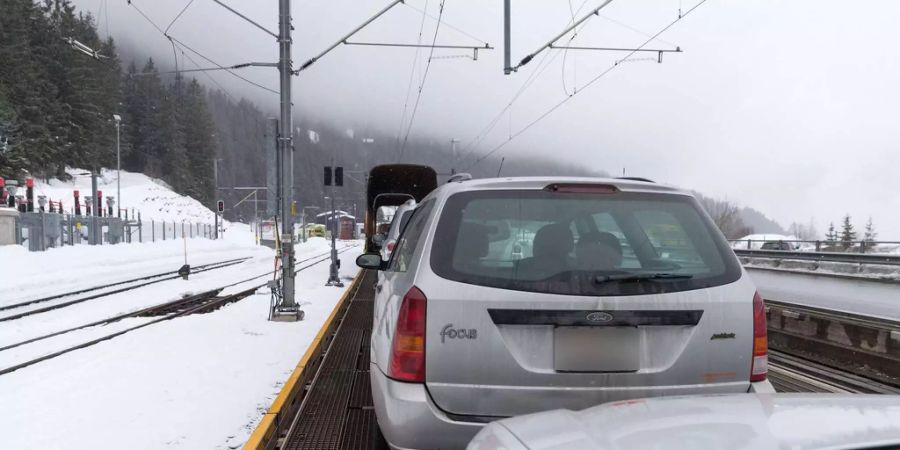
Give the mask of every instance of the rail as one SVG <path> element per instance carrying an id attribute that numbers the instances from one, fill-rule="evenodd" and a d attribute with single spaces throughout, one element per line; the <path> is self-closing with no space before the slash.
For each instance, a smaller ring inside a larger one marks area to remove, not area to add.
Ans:
<path id="1" fill-rule="evenodd" d="M 78 294 L 145 280 L 152 280 L 145 282 L 79 298 L 26 311 L 7 316 L 0 317 L 0 322 L 18 319 L 25 317 L 50 311 L 128 291 L 163 282 L 180 278 L 181 274 L 171 275 L 172 271 L 167 273 L 148 276 L 109 284 L 51 296 L 0 307 L 0 311 L 22 308 L 28 306 Z M 237 265 L 250 258 L 249 257 L 192 267 L 190 275 Z"/>
<path id="2" fill-rule="evenodd" d="M 900 394 L 900 388 L 892 386 L 851 373 L 820 364 L 811 360 L 794 356 L 786 353 L 769 350 L 769 379 L 778 392 L 850 393 L 873 394 Z"/>
<path id="3" fill-rule="evenodd" d="M 168 301 L 135 311 L 118 315 L 78 326 L 65 329 L 1 347 L 0 351 L 4 351 L 75 331 L 109 324 L 126 318 L 145 317 L 159 317 L 146 322 L 130 327 L 69 347 L 16 364 L 12 366 L 0 369 L 0 376 L 29 366 L 120 336 L 129 332 L 186 315 L 211 311 L 229 303 L 238 301 L 250 295 L 267 283 L 262 283 L 236 293 L 223 296 L 217 296 L 224 289 L 248 282 L 272 274 L 272 270 L 265 273 L 231 283 L 221 287 L 180 299 Z M 313 261 L 308 264 L 297 269 L 295 273 L 305 270 L 315 265 L 330 260 L 330 251 L 310 257 L 298 262 Z M 349 246 L 341 249 L 340 254 L 355 246 Z"/>

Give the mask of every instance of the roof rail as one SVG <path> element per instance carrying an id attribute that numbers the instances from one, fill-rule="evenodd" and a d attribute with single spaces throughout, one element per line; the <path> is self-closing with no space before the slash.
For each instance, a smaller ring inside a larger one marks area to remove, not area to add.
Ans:
<path id="1" fill-rule="evenodd" d="M 654 181 L 646 178 L 640 177 L 617 177 L 616 179 L 646 182 L 651 183 L 655 183 Z"/>
<path id="2" fill-rule="evenodd" d="M 448 183 L 457 182 L 469 181 L 473 178 L 471 174 L 467 173 L 458 173 L 453 175 L 448 179 Z"/>

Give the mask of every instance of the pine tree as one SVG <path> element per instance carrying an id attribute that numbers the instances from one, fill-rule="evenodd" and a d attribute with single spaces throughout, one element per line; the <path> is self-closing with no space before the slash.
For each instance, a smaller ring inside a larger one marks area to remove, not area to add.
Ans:
<path id="1" fill-rule="evenodd" d="M 851 218 L 849 214 L 846 214 L 843 219 L 842 229 L 841 233 L 840 238 L 841 243 L 844 249 L 849 249 L 857 239 L 857 234 L 854 230 L 851 222 Z"/>
<path id="2" fill-rule="evenodd" d="M 829 223 L 828 230 L 826 234 L 826 239 L 829 246 L 833 246 L 838 240 L 838 235 L 833 222 Z"/>
<path id="3" fill-rule="evenodd" d="M 863 240 L 869 245 L 876 241 L 878 235 L 874 227 L 872 218 L 870 216 L 865 227 Z"/>
<path id="4" fill-rule="evenodd" d="M 215 130 L 206 102 L 206 93 L 202 86 L 195 80 L 191 80 L 186 87 L 181 125 L 189 172 L 189 182 L 185 189 L 186 193 L 206 204 L 211 204 L 213 196 L 212 167 L 212 161 L 215 156 L 215 149 L 212 144 L 212 140 Z"/>
<path id="5" fill-rule="evenodd" d="M 48 68 L 41 64 L 36 48 L 52 31 L 44 14 L 31 0 L 0 0 L 0 78 L 0 91 L 12 108 L 4 114 L 4 121 L 12 121 L 12 125 L 5 125 L 8 135 L 5 150 L 0 156 L 0 172 L 7 177 L 17 175 L 23 169 L 34 169 L 45 166 L 52 161 L 57 151 L 56 138 L 52 125 L 54 118 L 59 116 L 60 108 L 55 87 L 48 77 Z"/>

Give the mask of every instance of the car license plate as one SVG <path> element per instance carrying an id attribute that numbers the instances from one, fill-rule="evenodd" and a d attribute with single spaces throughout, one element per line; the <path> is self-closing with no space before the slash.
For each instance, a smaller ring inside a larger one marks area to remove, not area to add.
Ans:
<path id="1" fill-rule="evenodd" d="M 622 372 L 637 371 L 639 367 L 640 332 L 636 327 L 557 327 L 554 331 L 554 368 L 558 371 L 591 372 Z"/>

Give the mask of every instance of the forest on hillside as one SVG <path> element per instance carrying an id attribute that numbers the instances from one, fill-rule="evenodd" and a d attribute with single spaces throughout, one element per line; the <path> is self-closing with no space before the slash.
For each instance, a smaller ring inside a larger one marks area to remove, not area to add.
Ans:
<path id="1" fill-rule="evenodd" d="M 164 83 L 154 62 L 150 59 L 139 67 L 132 61 L 124 72 L 113 38 L 101 40 L 93 16 L 77 12 L 69 0 L 44 0 L 36 4 L 30 0 L 0 0 L 0 104 L 0 176 L 19 179 L 25 173 L 42 178 L 66 178 L 66 167 L 94 170 L 117 165 L 117 124 L 120 132 L 122 168 L 163 179 L 179 192 L 209 202 L 212 198 L 213 123 L 206 102 L 206 89 L 196 81 L 177 76 Z"/>

